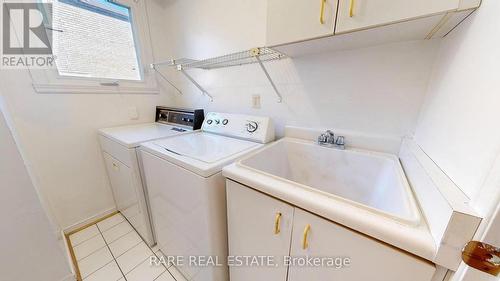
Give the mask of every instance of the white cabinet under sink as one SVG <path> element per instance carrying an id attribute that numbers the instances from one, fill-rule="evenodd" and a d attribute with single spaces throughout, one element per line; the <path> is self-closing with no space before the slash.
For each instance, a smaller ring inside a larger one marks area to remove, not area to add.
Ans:
<path id="1" fill-rule="evenodd" d="M 276 257 L 277 267 L 264 266 L 246 267 L 230 267 L 230 276 L 232 281 L 260 280 L 315 281 L 331 280 L 354 281 L 360 280 L 383 281 L 431 281 L 435 270 L 435 265 L 429 262 L 330 221 L 249 188 L 231 180 L 227 180 L 228 225 L 229 241 L 229 256 L 263 255 Z M 336 266 L 300 266 L 294 265 L 282 266 L 283 256 L 288 256 L 298 264 L 303 257 L 327 258 L 319 261 L 325 265 L 333 261 L 328 258 L 334 258 L 336 263 L 340 262 L 346 265 L 340 268 Z"/>
<path id="2" fill-rule="evenodd" d="M 227 188 L 227 196 L 232 199 L 227 202 L 229 235 L 228 239 L 230 253 L 235 253 L 241 256 L 273 256 L 281 258 L 289 254 L 290 241 L 292 233 L 292 224 L 294 208 L 287 204 L 246 188 L 241 188 L 236 184 L 231 182 L 231 186 Z M 275 267 L 246 267 L 234 266 L 230 268 L 230 274 L 231 280 L 246 281 L 262 280 L 285 281 L 286 279 L 287 267 L 283 266 Z M 283 259 L 276 261 L 282 264 Z"/>

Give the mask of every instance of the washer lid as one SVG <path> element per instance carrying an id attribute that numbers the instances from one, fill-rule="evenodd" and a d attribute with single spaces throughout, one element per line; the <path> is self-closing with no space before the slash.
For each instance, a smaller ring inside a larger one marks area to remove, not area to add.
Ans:
<path id="1" fill-rule="evenodd" d="M 201 161 L 207 163 L 214 163 L 231 156 L 251 148 L 260 145 L 253 142 L 207 133 L 201 133 L 188 134 L 160 140 L 154 141 L 155 144 L 172 153 Z"/>

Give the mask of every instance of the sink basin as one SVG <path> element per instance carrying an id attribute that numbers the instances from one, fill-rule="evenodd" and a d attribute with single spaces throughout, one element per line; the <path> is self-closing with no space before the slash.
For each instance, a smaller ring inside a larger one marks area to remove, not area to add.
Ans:
<path id="1" fill-rule="evenodd" d="M 237 165 L 305 189 L 314 192 L 331 199 L 333 205 L 335 200 L 339 200 L 393 219 L 406 224 L 417 225 L 420 221 L 420 213 L 399 161 L 395 155 L 352 149 L 341 150 L 321 146 L 311 141 L 304 141 L 296 139 L 283 139 L 240 161 Z"/>

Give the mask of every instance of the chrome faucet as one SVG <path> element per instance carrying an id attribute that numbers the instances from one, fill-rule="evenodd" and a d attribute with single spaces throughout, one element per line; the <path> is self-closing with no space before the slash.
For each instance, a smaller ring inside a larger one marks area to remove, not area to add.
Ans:
<path id="1" fill-rule="evenodd" d="M 345 140 L 344 136 L 339 136 L 335 137 L 335 135 L 331 130 L 327 130 L 324 134 L 323 132 L 320 136 L 319 135 L 317 141 L 319 145 L 330 147 L 333 147 L 341 149 L 345 149 Z"/>

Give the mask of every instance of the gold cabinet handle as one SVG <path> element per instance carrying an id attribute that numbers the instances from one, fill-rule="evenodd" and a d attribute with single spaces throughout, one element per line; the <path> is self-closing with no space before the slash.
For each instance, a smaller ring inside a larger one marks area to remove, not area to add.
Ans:
<path id="1" fill-rule="evenodd" d="M 320 24 L 324 24 L 325 23 L 324 18 L 324 12 L 326 0 L 319 0 L 321 1 L 320 16 Z"/>
<path id="2" fill-rule="evenodd" d="M 280 233 L 280 225 L 281 221 L 282 213 L 277 213 L 275 217 L 274 234 L 276 235 Z"/>
<path id="3" fill-rule="evenodd" d="M 349 15 L 351 17 L 355 16 L 354 15 L 354 1 L 356 0 L 350 0 Z"/>
<path id="4" fill-rule="evenodd" d="M 310 231 L 311 226 L 308 224 L 304 229 L 303 233 L 302 246 L 302 247 L 304 250 L 308 248 L 308 242 L 307 240 L 309 231 Z"/>

